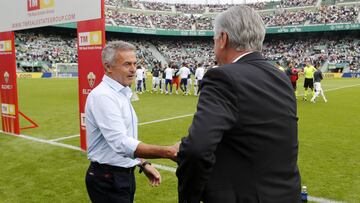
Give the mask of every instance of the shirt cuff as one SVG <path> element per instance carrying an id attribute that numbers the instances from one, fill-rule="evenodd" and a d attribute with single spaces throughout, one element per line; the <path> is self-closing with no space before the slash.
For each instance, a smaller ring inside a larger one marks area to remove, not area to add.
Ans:
<path id="1" fill-rule="evenodd" d="M 127 153 L 130 157 L 130 158 L 134 159 L 135 158 L 134 156 L 134 152 L 136 151 L 138 144 L 139 146 L 140 141 L 130 137 L 128 137 L 125 143 L 126 143 L 127 149 Z"/>

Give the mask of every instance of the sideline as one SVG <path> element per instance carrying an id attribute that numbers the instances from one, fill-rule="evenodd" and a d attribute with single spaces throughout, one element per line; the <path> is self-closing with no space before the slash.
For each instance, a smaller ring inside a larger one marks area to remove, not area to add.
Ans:
<path id="1" fill-rule="evenodd" d="M 182 118 L 193 116 L 195 114 L 188 114 L 186 115 L 179 116 L 168 118 L 162 119 L 150 121 L 148 122 L 139 123 L 138 126 L 148 125 L 149 124 L 161 122 L 166 121 Z M 81 136 L 78 134 L 76 135 L 74 135 L 63 137 L 58 138 L 50 140 L 48 141 L 52 141 L 56 142 L 59 141 L 73 138 Z"/>
<path id="2" fill-rule="evenodd" d="M 30 136 L 21 134 L 17 135 L 12 133 L 3 132 L 1 129 L 0 132 L 1 133 L 12 136 L 17 137 L 18 137 L 29 140 L 37 142 L 42 143 L 48 144 L 56 146 L 70 149 L 80 151 L 84 151 L 79 147 L 78 147 L 71 145 L 60 143 L 54 141 L 48 140 L 43 139 Z"/>
<path id="3" fill-rule="evenodd" d="M 59 141 L 73 138 L 81 136 L 78 134 L 76 135 L 74 135 L 63 137 L 58 138 L 50 140 L 49 141 L 55 142 Z"/>
<path id="4" fill-rule="evenodd" d="M 337 90 L 342 89 L 353 87 L 358 86 L 360 86 L 360 84 L 354 84 L 356 85 L 351 85 L 345 86 L 334 88 L 327 89 L 323 89 L 324 92 L 328 92 Z M 297 96 L 304 96 L 304 93 L 300 94 Z"/>
<path id="5" fill-rule="evenodd" d="M 156 120 L 151 121 L 147 122 L 139 123 L 138 126 L 146 125 L 150 124 L 155 123 L 166 121 L 172 120 L 176 119 L 181 118 L 189 117 L 194 115 L 194 113 L 192 114 L 190 114 L 179 116 L 168 118 Z"/>

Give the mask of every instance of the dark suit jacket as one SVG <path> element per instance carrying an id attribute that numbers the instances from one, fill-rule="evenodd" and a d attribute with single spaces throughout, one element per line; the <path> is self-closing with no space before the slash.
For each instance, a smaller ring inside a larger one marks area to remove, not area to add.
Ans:
<path id="1" fill-rule="evenodd" d="M 211 69 L 204 75 L 201 93 L 195 115 L 187 137 L 182 139 L 178 156 L 178 168 L 176 173 L 178 180 L 179 203 L 197 203 L 201 200 L 207 203 L 251 203 L 256 202 L 293 203 L 300 202 L 300 177 L 297 164 L 298 149 L 296 99 L 289 79 L 285 74 L 267 62 L 260 53 L 255 52 L 245 56 L 235 63 Z"/>

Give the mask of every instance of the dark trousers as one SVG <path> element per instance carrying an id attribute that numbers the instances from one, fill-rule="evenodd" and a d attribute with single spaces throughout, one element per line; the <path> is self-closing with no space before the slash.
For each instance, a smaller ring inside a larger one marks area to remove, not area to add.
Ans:
<path id="1" fill-rule="evenodd" d="M 202 83 L 202 80 L 198 80 L 198 85 L 197 83 L 198 87 L 197 94 L 201 93 L 200 92 L 200 88 Z"/>
<path id="2" fill-rule="evenodd" d="M 93 203 L 133 203 L 134 197 L 136 186 L 134 172 L 134 168 L 125 168 L 117 167 L 101 164 L 91 162 L 86 174 L 86 185 L 88 193 L 90 198 Z"/>
<path id="3" fill-rule="evenodd" d="M 186 92 L 187 90 L 187 78 L 182 78 L 180 83 L 180 87 L 183 92 Z"/>
<path id="4" fill-rule="evenodd" d="M 170 86 L 170 93 L 172 93 L 172 80 L 168 79 L 166 79 L 165 82 L 165 90 L 168 91 L 168 83 Z"/>
<path id="5" fill-rule="evenodd" d="M 143 78 L 143 86 L 145 92 L 146 90 L 146 80 L 147 79 Z"/>
<path id="6" fill-rule="evenodd" d="M 143 91 L 142 90 L 142 80 L 137 80 L 137 89 L 135 89 L 139 92 Z"/>

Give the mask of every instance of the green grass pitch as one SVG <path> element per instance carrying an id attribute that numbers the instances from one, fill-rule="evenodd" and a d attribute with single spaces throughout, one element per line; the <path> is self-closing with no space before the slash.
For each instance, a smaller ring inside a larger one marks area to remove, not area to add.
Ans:
<path id="1" fill-rule="evenodd" d="M 360 202 L 360 134 L 359 130 L 360 122 L 360 79 L 325 79 L 322 84 L 329 102 L 325 104 L 320 97 L 315 104 L 298 100 L 299 134 L 299 164 L 303 185 L 307 185 L 310 196 L 349 202 Z M 85 186 L 84 175 L 89 163 L 85 153 L 78 151 L 36 142 L 0 133 L 0 203 L 27 202 L 89 202 Z M 21 134 L 48 140 L 79 134 L 77 83 L 77 79 L 20 79 L 18 85 L 20 110 L 40 125 L 35 129 L 22 130 Z M 198 97 L 192 96 L 153 94 L 147 93 L 139 95 L 140 100 L 133 103 L 139 118 L 139 123 L 190 114 L 194 114 Z M 192 120 L 192 116 L 139 126 L 139 139 L 145 142 L 154 144 L 169 145 L 174 143 L 187 134 L 187 130 Z M 177 181 L 175 173 L 161 170 L 162 178 L 162 185 L 156 188 L 149 186 L 145 177 L 137 174 L 137 189 L 135 202 L 140 203 L 172 203 L 177 201 Z M 79 147 L 79 137 L 59 141 L 63 143 Z M 175 167 L 176 163 L 166 160 L 152 160 L 158 164 Z M 302 94 L 302 81 L 298 81 L 299 94 Z M 21 118 L 21 126 L 30 125 L 25 120 Z"/>

